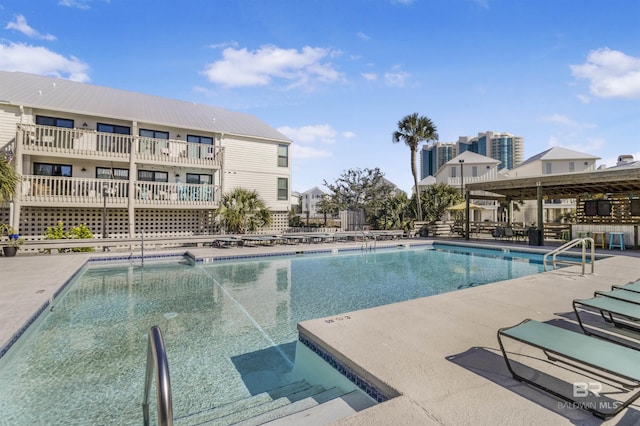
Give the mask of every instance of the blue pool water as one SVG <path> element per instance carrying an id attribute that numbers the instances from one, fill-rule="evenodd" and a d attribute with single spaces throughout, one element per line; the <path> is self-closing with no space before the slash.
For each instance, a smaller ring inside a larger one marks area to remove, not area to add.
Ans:
<path id="1" fill-rule="evenodd" d="M 99 266 L 88 268 L 55 303 L 54 308 L 44 313 L 0 361 L 0 422 L 14 425 L 53 424 L 140 424 L 148 327 L 159 325 L 163 332 L 170 365 L 175 418 L 254 395 L 287 383 L 295 361 L 296 324 L 301 321 L 432 295 L 478 285 L 534 274 L 542 271 L 541 255 L 440 246 L 435 249 L 392 249 L 373 252 L 275 257 L 222 261 L 192 266 L 186 263 Z"/>

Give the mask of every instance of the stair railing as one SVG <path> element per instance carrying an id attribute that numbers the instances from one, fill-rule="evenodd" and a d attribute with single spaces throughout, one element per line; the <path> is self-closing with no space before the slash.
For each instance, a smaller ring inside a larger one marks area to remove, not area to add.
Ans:
<path id="1" fill-rule="evenodd" d="M 142 402 L 143 414 L 143 425 L 149 426 L 149 397 L 154 371 L 155 373 L 157 396 L 158 426 L 173 426 L 172 399 L 168 362 L 161 331 L 158 326 L 152 326 L 149 331 L 148 339 L 143 404 Z"/>

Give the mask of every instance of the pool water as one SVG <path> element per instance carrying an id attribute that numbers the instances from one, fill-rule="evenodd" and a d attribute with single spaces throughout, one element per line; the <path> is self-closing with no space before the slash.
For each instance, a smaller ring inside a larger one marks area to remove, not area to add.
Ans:
<path id="1" fill-rule="evenodd" d="M 486 250 L 468 250 L 443 246 L 436 248 L 378 250 L 374 252 L 274 257 L 221 261 L 193 266 L 186 263 L 99 266 L 88 268 L 30 328 L 0 361 L 0 422 L 14 425 L 53 424 L 140 424 L 148 329 L 157 324 L 162 330 L 170 364 L 174 417 L 184 416 L 254 395 L 287 383 L 295 362 L 296 324 L 301 321 L 442 293 L 472 286 L 535 274 L 542 271 L 541 256 Z"/>

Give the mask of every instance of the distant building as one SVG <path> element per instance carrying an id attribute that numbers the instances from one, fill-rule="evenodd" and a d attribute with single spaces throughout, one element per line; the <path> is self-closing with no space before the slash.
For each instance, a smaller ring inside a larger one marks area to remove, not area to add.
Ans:
<path id="1" fill-rule="evenodd" d="M 318 203 L 325 197 L 329 195 L 318 187 L 314 187 L 300 194 L 300 203 L 302 211 L 300 212 L 304 215 L 309 215 L 309 217 L 317 217 L 323 215 L 319 211 Z"/>
<path id="2" fill-rule="evenodd" d="M 457 156 L 458 152 L 458 148 L 456 143 L 446 142 L 435 142 L 437 143 L 425 144 L 420 153 L 420 177 L 423 179 L 429 176 L 433 176 L 442 166 L 453 158 Z"/>
<path id="3" fill-rule="evenodd" d="M 510 178 L 564 173 L 592 171 L 596 169 L 595 163 L 600 157 L 587 154 L 561 147 L 553 147 L 531 157 L 512 170 L 508 174 Z"/>
<path id="4" fill-rule="evenodd" d="M 514 169 L 504 174 L 506 179 L 539 176 L 553 174 L 564 174 L 574 172 L 596 171 L 596 162 L 600 157 L 556 146 L 535 155 L 529 158 Z M 576 199 L 545 199 L 543 209 L 544 222 L 558 222 L 566 214 L 575 210 L 576 206 Z M 521 222 L 528 224 L 535 223 L 537 219 L 537 208 L 536 201 L 527 200 L 514 213 L 514 221 Z"/>
<path id="5" fill-rule="evenodd" d="M 500 161 L 499 169 L 512 169 L 516 167 L 523 161 L 524 147 L 523 138 L 509 133 L 499 133 L 488 131 L 483 133 L 478 133 L 478 136 L 473 138 L 465 137 L 460 137 L 457 143 L 459 153 L 469 151 L 495 159 Z"/>
<path id="6" fill-rule="evenodd" d="M 477 137 L 460 136 L 457 142 L 440 142 L 424 145 L 420 153 L 420 175 L 421 179 L 436 173 L 442 166 L 455 157 L 465 152 L 471 152 L 494 159 L 499 161 L 498 169 L 512 169 L 518 166 L 523 160 L 524 145 L 523 138 L 506 133 L 500 133 L 488 131 L 483 133 L 478 133 Z"/>

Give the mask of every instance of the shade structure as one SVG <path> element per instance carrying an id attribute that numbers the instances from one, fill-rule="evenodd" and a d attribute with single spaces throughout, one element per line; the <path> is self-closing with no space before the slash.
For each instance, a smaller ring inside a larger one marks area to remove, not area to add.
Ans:
<path id="1" fill-rule="evenodd" d="M 447 210 L 465 210 L 466 208 L 466 202 L 461 202 L 461 203 L 448 207 L 447 206 Z M 482 210 L 483 208 L 473 203 L 469 203 L 469 209 L 472 210 Z"/>

